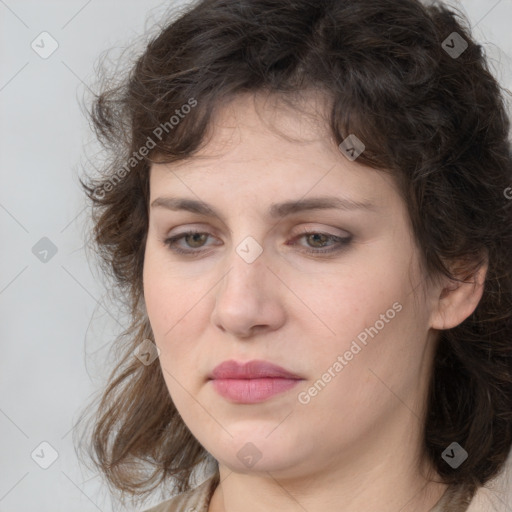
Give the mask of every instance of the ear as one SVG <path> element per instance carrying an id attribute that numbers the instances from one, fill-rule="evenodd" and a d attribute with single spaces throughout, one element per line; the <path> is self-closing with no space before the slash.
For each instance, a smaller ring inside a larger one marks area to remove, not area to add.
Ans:
<path id="1" fill-rule="evenodd" d="M 444 330 L 452 328 L 460 324 L 474 312 L 483 294 L 485 280 L 488 268 L 488 259 L 486 255 L 484 260 L 477 269 L 469 274 L 462 268 L 454 273 L 455 277 L 464 281 L 462 282 L 451 280 L 445 277 L 440 281 L 439 285 L 436 289 L 434 298 L 435 302 L 431 315 L 430 324 L 433 329 Z M 453 273 L 455 269 L 451 269 Z"/>

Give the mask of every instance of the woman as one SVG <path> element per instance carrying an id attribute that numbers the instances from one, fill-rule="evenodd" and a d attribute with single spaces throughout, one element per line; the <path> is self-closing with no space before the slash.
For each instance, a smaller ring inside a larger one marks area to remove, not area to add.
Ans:
<path id="1" fill-rule="evenodd" d="M 348 0 L 279 2 L 274 0 L 202 0 L 163 28 L 119 85 L 107 83 L 90 112 L 97 134 L 113 154 L 102 178 L 82 183 L 94 207 L 94 239 L 105 266 L 129 301 L 132 324 L 119 340 L 120 359 L 96 413 L 89 455 L 115 488 L 140 498 L 168 480 L 180 495 L 165 501 L 150 511 L 202 510 L 212 512 L 296 511 L 474 511 L 483 486 L 502 471 L 512 444 L 512 204 L 507 193 L 512 177 L 509 125 L 500 88 L 463 20 L 442 5 L 423 6 L 419 1 Z M 194 489 L 193 478 L 210 463 L 210 477 Z"/>

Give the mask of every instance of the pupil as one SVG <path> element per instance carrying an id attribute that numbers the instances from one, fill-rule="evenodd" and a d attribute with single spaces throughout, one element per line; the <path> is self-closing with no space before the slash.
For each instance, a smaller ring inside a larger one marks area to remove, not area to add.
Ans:
<path id="1" fill-rule="evenodd" d="M 202 237 L 205 235 L 203 234 L 194 234 L 192 235 L 191 235 L 195 243 L 195 241 L 198 241 L 197 239 L 197 237 Z M 199 243 L 200 241 L 199 239 Z"/>
<path id="2" fill-rule="evenodd" d="M 312 234 L 314 235 L 310 235 L 310 237 L 315 237 L 317 241 L 319 241 L 321 245 L 321 241 L 322 240 L 318 240 L 318 237 L 322 238 L 325 235 L 317 234 Z"/>

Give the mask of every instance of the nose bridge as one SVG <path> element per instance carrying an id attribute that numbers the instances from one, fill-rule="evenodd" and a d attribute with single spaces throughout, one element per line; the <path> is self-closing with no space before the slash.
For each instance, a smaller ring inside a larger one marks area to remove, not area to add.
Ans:
<path id="1" fill-rule="evenodd" d="M 265 267 L 264 262 L 266 259 L 263 247 L 263 239 L 270 231 L 263 223 L 257 212 L 253 209 L 254 213 L 250 213 L 251 208 L 249 198 L 240 203 L 241 197 L 239 197 L 238 206 L 239 210 L 233 211 L 233 217 L 234 221 L 232 225 L 231 232 L 232 251 L 229 255 L 229 265 L 232 269 L 230 275 L 234 272 L 245 279 L 250 278 L 255 273 L 262 272 Z"/>
<path id="2" fill-rule="evenodd" d="M 212 321 L 220 328 L 237 336 L 246 337 L 256 326 L 274 329 L 281 325 L 284 317 L 283 312 L 272 293 L 273 285 L 268 281 L 275 278 L 267 267 L 268 260 L 262 246 L 252 235 L 244 236 L 238 243 L 233 244 L 232 250 L 226 260 L 227 270 L 215 294 L 215 305 L 212 314 Z"/>
<path id="3" fill-rule="evenodd" d="M 225 284 L 230 290 L 234 289 L 238 293 L 243 293 L 244 290 L 255 293 L 257 287 L 263 285 L 267 277 L 265 275 L 268 271 L 266 264 L 266 259 L 262 245 L 252 236 L 248 235 L 243 238 L 238 244 L 234 244 L 232 252 L 229 258 L 229 265 L 230 269 L 225 278 Z"/>

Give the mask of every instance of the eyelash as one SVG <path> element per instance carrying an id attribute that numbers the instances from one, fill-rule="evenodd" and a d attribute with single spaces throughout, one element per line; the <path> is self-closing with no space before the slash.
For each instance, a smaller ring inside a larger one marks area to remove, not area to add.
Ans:
<path id="1" fill-rule="evenodd" d="M 314 231 L 305 231 L 294 239 L 299 239 L 311 235 L 322 235 L 327 237 L 327 241 L 333 240 L 338 242 L 338 246 L 333 249 L 324 250 L 320 249 L 307 249 L 302 251 L 311 254 L 328 254 L 341 252 L 349 245 L 352 239 L 352 236 L 346 237 L 345 238 L 336 236 L 331 234 Z M 208 233 L 195 230 L 191 230 L 165 239 L 164 244 L 170 248 L 170 250 L 176 253 L 193 257 L 197 256 L 202 252 L 200 249 L 196 250 L 184 250 L 177 247 L 176 243 L 180 240 L 188 236 L 199 234 L 211 235 Z"/>

